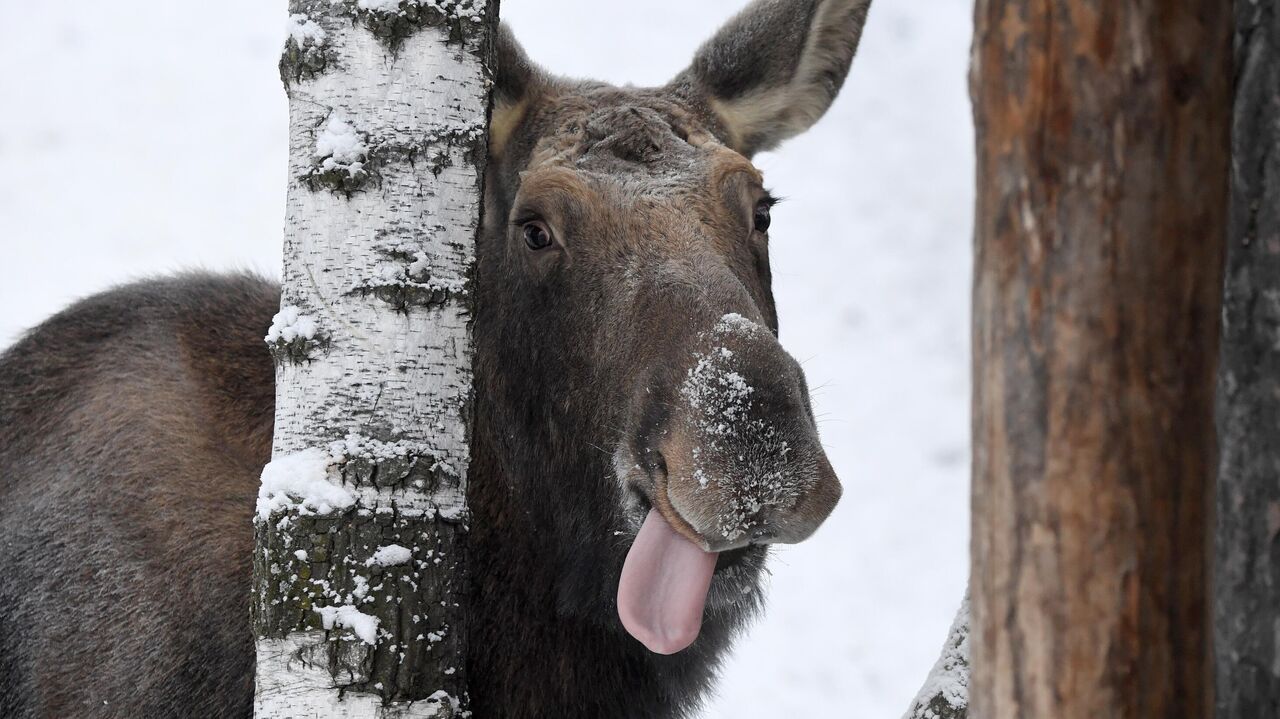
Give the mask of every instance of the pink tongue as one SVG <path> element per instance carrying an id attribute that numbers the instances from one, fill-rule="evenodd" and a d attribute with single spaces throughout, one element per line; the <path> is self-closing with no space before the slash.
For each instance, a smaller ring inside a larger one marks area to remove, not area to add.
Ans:
<path id="1" fill-rule="evenodd" d="M 653 652 L 664 655 L 679 652 L 692 644 L 700 630 L 704 605 L 718 555 L 706 552 L 676 532 L 656 509 L 650 511 L 637 535 L 625 561 L 620 580 L 617 599 L 620 618 L 627 631 Z"/>

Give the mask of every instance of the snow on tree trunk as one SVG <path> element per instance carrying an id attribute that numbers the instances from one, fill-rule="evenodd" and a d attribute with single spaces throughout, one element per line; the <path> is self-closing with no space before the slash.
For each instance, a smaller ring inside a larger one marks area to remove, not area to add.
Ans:
<path id="1" fill-rule="evenodd" d="M 280 69 L 290 100 L 290 156 L 282 307 L 266 339 L 278 363 L 273 461 L 264 469 L 256 519 L 253 617 L 257 638 L 256 717 L 453 717 L 466 711 L 464 624 L 466 489 L 471 381 L 470 283 L 479 224 L 489 99 L 488 76 L 498 0 L 291 0 L 288 38 Z"/>
<path id="2" fill-rule="evenodd" d="M 1280 312 L 1280 10 L 1275 2 L 1236 2 L 1236 89 L 1230 234 L 1218 403 L 1221 456 L 1219 480 L 1214 612 L 1216 637 L 1217 716 L 1221 719 L 1248 719 L 1280 716 L 1280 528 Z"/>
<path id="3" fill-rule="evenodd" d="M 967 595 L 958 610 L 939 658 L 903 719 L 966 719 L 968 707 L 968 688 L 970 672 L 969 630 L 970 618 L 969 599 Z"/>
<path id="4" fill-rule="evenodd" d="M 1220 1 L 977 0 L 972 78 L 978 145 L 974 302 L 972 656 L 969 715 L 986 719 L 1206 717 L 1213 707 L 1209 599 L 1213 482 L 1216 466 L 1214 407 L 1225 239 L 1231 95 L 1231 3 Z"/>

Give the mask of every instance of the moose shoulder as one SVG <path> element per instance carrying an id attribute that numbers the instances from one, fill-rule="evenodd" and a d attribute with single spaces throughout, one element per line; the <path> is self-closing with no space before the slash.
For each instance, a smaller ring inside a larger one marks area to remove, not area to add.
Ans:
<path id="1" fill-rule="evenodd" d="M 770 543 L 803 541 L 823 522 L 839 498 L 841 488 L 819 444 L 803 372 L 779 344 L 768 257 L 771 199 L 749 157 L 807 129 L 826 111 L 847 74 L 871 0 L 758 0 L 701 48 L 690 67 L 663 88 L 622 88 L 552 77 L 532 64 L 504 28 L 500 33 L 484 223 L 478 246 L 471 553 L 472 609 L 468 662 L 474 713 L 479 717 L 681 717 L 695 711 L 729 642 L 761 604 L 759 578 Z M 253 646 L 247 611 L 254 500 L 271 445 L 274 368 L 261 340 L 280 302 L 273 283 L 249 276 L 188 275 L 124 287 L 79 303 L 34 329 L 0 358 L 0 714 L 7 717 L 138 716 L 246 716 L 253 702 Z"/>

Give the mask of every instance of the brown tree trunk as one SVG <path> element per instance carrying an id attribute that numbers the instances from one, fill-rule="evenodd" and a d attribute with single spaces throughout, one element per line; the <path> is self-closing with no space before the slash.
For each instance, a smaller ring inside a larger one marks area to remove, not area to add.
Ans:
<path id="1" fill-rule="evenodd" d="M 1219 393 L 1219 427 L 1222 452 L 1219 480 L 1215 595 L 1218 719 L 1249 719 L 1280 716 L 1280 566 L 1280 308 L 1280 13 L 1275 2 L 1238 2 L 1236 9 L 1236 83 L 1231 212 Z"/>
<path id="2" fill-rule="evenodd" d="M 978 0 L 972 79 L 978 137 L 978 189 L 974 302 L 974 423 L 972 717 L 991 718 L 1207 717 L 1212 705 L 1208 588 L 1215 449 L 1213 406 L 1219 332 L 1229 156 L 1232 4 L 1223 0 Z"/>

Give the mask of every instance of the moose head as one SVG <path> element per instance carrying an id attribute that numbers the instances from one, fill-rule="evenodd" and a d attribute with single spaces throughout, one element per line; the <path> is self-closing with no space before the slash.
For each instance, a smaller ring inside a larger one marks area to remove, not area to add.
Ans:
<path id="1" fill-rule="evenodd" d="M 480 242 L 476 331 L 481 442 L 492 448 L 512 502 L 546 538 L 558 568 L 556 592 L 561 611 L 618 623 L 655 653 L 676 653 L 695 641 L 705 612 L 724 612 L 753 601 L 768 544 L 799 542 L 812 534 L 835 507 L 842 490 L 819 441 L 803 371 L 780 344 L 769 262 L 770 233 L 772 197 L 751 157 L 809 128 L 823 115 L 844 83 L 871 0 L 757 0 L 699 50 L 691 66 L 662 88 L 624 88 L 554 77 L 535 67 L 505 28 L 500 33 L 483 236 Z"/>

